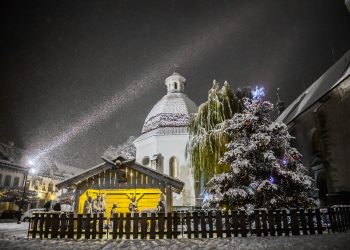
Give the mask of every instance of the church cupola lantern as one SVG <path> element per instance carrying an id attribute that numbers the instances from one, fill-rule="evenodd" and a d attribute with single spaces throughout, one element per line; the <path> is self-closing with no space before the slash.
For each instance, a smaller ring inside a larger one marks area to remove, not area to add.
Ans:
<path id="1" fill-rule="evenodd" d="M 174 93 L 179 92 L 183 93 L 184 92 L 184 88 L 186 83 L 186 79 L 178 73 L 176 72 L 173 73 L 173 74 L 165 79 L 165 84 L 167 87 L 167 92 L 170 93 Z"/>

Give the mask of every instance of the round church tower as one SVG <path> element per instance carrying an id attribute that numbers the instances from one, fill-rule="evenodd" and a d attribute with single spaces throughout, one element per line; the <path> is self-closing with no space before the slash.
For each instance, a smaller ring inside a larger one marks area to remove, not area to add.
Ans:
<path id="1" fill-rule="evenodd" d="M 172 204 L 175 206 L 193 206 L 195 202 L 194 193 L 194 183 L 193 174 L 191 170 L 189 161 L 186 161 L 185 154 L 186 146 L 189 139 L 189 135 L 188 128 L 190 120 L 190 116 L 198 111 L 197 105 L 189 98 L 184 94 L 184 90 L 186 83 L 186 79 L 175 71 L 173 74 L 165 79 L 165 84 L 167 87 L 167 94 L 160 100 L 156 104 L 152 109 L 146 118 L 142 130 L 142 134 L 134 142 L 136 149 L 136 161 L 144 165 L 175 178 L 179 179 L 185 183 L 184 189 L 180 195 L 174 195 Z"/>

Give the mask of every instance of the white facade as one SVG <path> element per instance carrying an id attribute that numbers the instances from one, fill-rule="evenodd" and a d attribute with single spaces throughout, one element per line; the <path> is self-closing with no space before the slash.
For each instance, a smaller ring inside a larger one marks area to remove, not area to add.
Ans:
<path id="1" fill-rule="evenodd" d="M 136 161 L 144 165 L 152 168 L 160 172 L 179 179 L 185 183 L 184 189 L 180 195 L 173 194 L 173 206 L 194 206 L 195 202 L 194 181 L 193 173 L 189 162 L 185 157 L 186 146 L 189 139 L 188 127 L 190 119 L 190 115 L 197 112 L 198 108 L 194 102 L 183 93 L 186 81 L 187 80 L 176 72 L 164 80 L 167 87 L 168 92 L 152 109 L 145 121 L 142 131 L 142 135 L 134 141 L 136 149 Z"/>

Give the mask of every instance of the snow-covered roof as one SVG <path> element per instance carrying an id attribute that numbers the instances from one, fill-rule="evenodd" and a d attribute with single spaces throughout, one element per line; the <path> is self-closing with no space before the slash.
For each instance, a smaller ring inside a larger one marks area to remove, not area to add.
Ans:
<path id="1" fill-rule="evenodd" d="M 62 176 L 65 176 L 63 177 L 68 178 L 76 175 L 82 172 L 83 170 L 83 169 L 67 165 L 63 164 L 64 163 L 55 162 L 55 163 L 57 167 L 59 172 L 61 172 Z M 57 172 L 56 174 L 58 174 Z"/>
<path id="2" fill-rule="evenodd" d="M 142 129 L 142 134 L 146 133 L 155 129 L 162 127 L 185 127 L 189 125 L 190 115 L 197 112 L 198 108 L 196 104 L 189 98 L 183 93 L 186 79 L 178 73 L 174 72 L 173 74 L 165 79 L 165 84 L 167 87 L 168 93 L 159 101 L 158 101 L 147 116 Z"/>
<path id="3" fill-rule="evenodd" d="M 57 188 L 61 189 L 69 186 L 73 184 L 77 184 L 84 180 L 96 175 L 97 174 L 105 171 L 115 166 L 115 162 L 118 160 L 122 163 L 118 168 L 126 167 L 130 168 L 159 180 L 164 182 L 172 186 L 173 191 L 179 194 L 182 190 L 185 183 L 175 178 L 165 174 L 158 172 L 153 169 L 136 162 L 135 163 L 135 159 L 131 160 L 124 159 L 123 157 L 118 157 L 112 160 L 110 159 L 106 159 L 102 158 L 104 162 L 86 170 L 75 176 L 60 182 L 60 183 L 56 184 Z"/>
<path id="4" fill-rule="evenodd" d="M 189 133 L 188 127 L 162 127 L 155 129 L 141 135 L 133 142 L 136 143 L 153 136 L 158 136 L 177 135 L 188 135 Z"/>
<path id="5" fill-rule="evenodd" d="M 198 108 L 196 104 L 189 98 L 183 93 L 168 93 L 153 107 L 151 111 L 148 115 L 143 126 L 142 133 L 145 133 L 160 127 L 179 127 L 188 126 L 190 117 L 190 115 L 197 112 Z"/>
<path id="6" fill-rule="evenodd" d="M 26 168 L 17 164 L 16 164 L 13 162 L 6 160 L 0 159 L 0 167 L 12 168 L 13 169 L 24 171 L 26 170 Z"/>
<path id="7" fill-rule="evenodd" d="M 336 87 L 346 78 L 350 77 L 350 50 L 346 53 L 320 77 L 307 89 L 288 106 L 276 120 L 278 122 L 283 122 L 287 124 L 291 123 L 295 119 L 314 104 Z"/>

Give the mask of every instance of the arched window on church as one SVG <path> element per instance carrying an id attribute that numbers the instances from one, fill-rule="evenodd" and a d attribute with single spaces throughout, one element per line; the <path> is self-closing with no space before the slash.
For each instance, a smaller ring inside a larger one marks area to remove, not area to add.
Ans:
<path id="1" fill-rule="evenodd" d="M 150 162 L 150 158 L 147 156 L 145 156 L 142 160 L 142 165 L 147 166 L 148 166 Z"/>
<path id="2" fill-rule="evenodd" d="M 317 155 L 317 154 L 321 153 L 321 144 L 320 135 L 318 131 L 316 130 L 315 130 L 312 135 L 312 150 L 313 155 Z"/>
<path id="3" fill-rule="evenodd" d="M 174 156 L 170 158 L 169 163 L 169 174 L 170 176 L 175 178 L 179 178 L 179 165 L 178 161 L 175 156 Z"/>
<path id="4" fill-rule="evenodd" d="M 175 82 L 174 84 L 174 88 L 176 91 L 177 87 L 177 82 Z"/>

